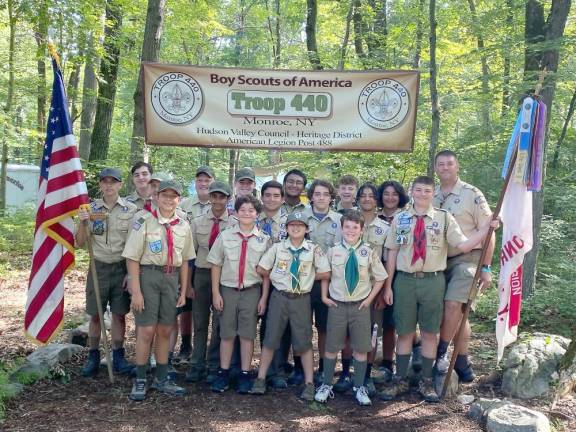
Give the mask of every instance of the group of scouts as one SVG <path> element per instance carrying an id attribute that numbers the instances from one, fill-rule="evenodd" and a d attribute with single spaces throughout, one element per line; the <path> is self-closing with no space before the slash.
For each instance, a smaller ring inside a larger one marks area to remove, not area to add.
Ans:
<path id="1" fill-rule="evenodd" d="M 196 195 L 182 200 L 182 186 L 167 175 L 153 172 L 151 165 L 140 161 L 130 169 L 135 191 L 124 199 L 118 195 L 123 185 L 121 171 L 108 167 L 100 172 L 100 197 L 78 213 L 77 246 L 84 246 L 90 232 L 103 307 L 112 311 L 112 355 L 114 372 L 135 374 L 130 400 L 145 400 L 151 357 L 155 360 L 155 374 L 150 388 L 173 395 L 182 395 L 187 391 L 177 383 L 173 362 L 189 364 L 186 382 L 208 381 L 214 392 L 224 392 L 232 386 L 241 394 L 263 395 L 269 387 L 280 389 L 293 385 L 302 385 L 301 399 L 324 403 L 337 392 L 352 391 L 359 405 L 370 405 L 380 386 L 379 398 L 390 401 L 409 390 L 409 365 L 419 376 L 418 391 L 427 402 L 438 401 L 432 376 L 445 373 L 449 365 L 447 351 L 462 318 L 462 312 L 477 267 L 483 242 L 488 242 L 480 280 L 485 287 L 491 283 L 491 266 L 494 238 L 485 239 L 490 226 L 498 226 L 481 191 L 460 179 L 457 155 L 449 150 L 436 154 L 435 168 L 440 184 L 425 175 L 414 178 L 408 195 L 400 183 L 388 180 L 378 187 L 370 182 L 360 185 L 354 176 L 344 175 L 335 186 L 318 178 L 308 185 L 306 174 L 296 168 L 288 172 L 281 183 L 269 180 L 257 192 L 254 171 L 245 167 L 236 173 L 233 192 L 227 183 L 216 180 L 213 170 L 205 165 L 197 169 L 195 179 Z M 81 373 L 94 377 L 100 367 L 100 327 L 92 279 L 89 274 L 86 292 L 87 313 L 92 317 L 89 330 L 89 359 Z M 136 366 L 126 361 L 124 348 L 125 316 L 132 309 L 136 327 Z M 469 324 L 462 348 L 454 368 L 461 381 L 471 382 L 475 377 L 468 355 Z M 252 360 L 259 319 L 261 355 L 257 376 L 251 375 Z M 382 337 L 382 361 L 379 368 L 373 368 L 378 335 Z M 318 368 L 314 371 L 313 324 L 317 332 Z M 334 384 L 337 356 L 341 352 L 342 371 Z M 180 353 L 173 356 L 180 328 Z M 305 192 L 309 202 L 306 206 L 300 199 Z"/>

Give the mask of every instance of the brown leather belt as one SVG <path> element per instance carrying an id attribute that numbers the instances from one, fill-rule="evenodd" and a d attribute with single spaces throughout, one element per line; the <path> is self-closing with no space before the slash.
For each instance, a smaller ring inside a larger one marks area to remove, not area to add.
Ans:
<path id="1" fill-rule="evenodd" d="M 416 272 L 412 273 L 401 271 L 397 272 L 405 276 L 410 277 L 421 279 L 436 276 L 444 272 L 438 272 L 440 271 L 434 272 Z"/>

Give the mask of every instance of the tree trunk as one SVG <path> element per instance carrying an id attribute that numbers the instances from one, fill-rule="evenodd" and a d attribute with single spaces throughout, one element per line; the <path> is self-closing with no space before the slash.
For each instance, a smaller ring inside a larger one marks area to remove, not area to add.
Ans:
<path id="1" fill-rule="evenodd" d="M 485 48 L 484 40 L 482 34 L 481 27 L 479 23 L 476 8 L 473 0 L 468 0 L 469 8 L 470 8 L 473 30 L 477 38 L 477 46 L 480 54 L 481 66 L 481 115 L 482 127 L 487 141 L 492 141 L 492 131 L 490 115 L 491 107 L 491 95 L 489 85 L 489 76 L 488 63 Z"/>
<path id="2" fill-rule="evenodd" d="M 545 22 L 544 15 L 544 7 L 542 2 L 538 0 L 526 0 L 525 48 L 525 62 L 524 79 L 526 83 L 535 82 L 541 70 L 546 69 L 546 75 L 543 87 L 540 93 L 541 99 L 546 105 L 548 114 L 547 124 L 548 128 L 555 93 L 556 81 L 556 74 L 559 62 L 559 52 L 568 14 L 571 6 L 571 0 L 552 0 L 549 14 Z M 538 255 L 540 242 L 540 233 L 543 211 L 544 190 L 533 193 L 533 248 L 525 257 L 523 272 L 523 297 L 525 298 L 531 295 L 535 288 Z M 543 177 L 545 177 L 547 137 L 544 144 L 544 160 Z"/>
<path id="3" fill-rule="evenodd" d="M 415 50 L 413 62 L 412 67 L 417 70 L 420 66 L 420 60 L 422 47 L 423 31 L 424 12 L 425 2 L 424 0 L 419 0 L 417 22 L 416 37 L 415 46 Z"/>
<path id="4" fill-rule="evenodd" d="M 511 63 L 510 54 L 510 43 L 509 31 L 512 31 L 513 24 L 514 10 L 513 0 L 506 0 L 506 29 L 504 38 L 503 49 L 504 53 L 503 58 L 503 79 L 502 102 L 502 106 L 501 115 L 503 116 L 507 113 L 511 106 L 510 95 L 510 67 Z"/>
<path id="5" fill-rule="evenodd" d="M 38 79 L 37 90 L 37 123 L 38 139 L 37 143 L 39 149 L 43 147 L 43 143 L 45 138 L 46 114 L 47 95 L 46 70 L 45 58 L 46 52 L 48 32 L 48 4 L 46 0 L 41 0 L 39 4 L 36 27 L 34 34 L 37 46 L 36 56 L 37 60 L 37 75 Z"/>
<path id="6" fill-rule="evenodd" d="M 440 115 L 438 98 L 437 85 L 436 45 L 436 32 L 437 24 L 435 16 L 435 12 L 436 0 L 430 0 L 429 7 L 430 34 L 429 38 L 430 42 L 430 89 L 432 116 L 432 123 L 431 138 L 429 150 L 429 158 L 427 172 L 428 176 L 433 177 L 434 175 L 434 159 L 437 149 L 439 137 L 440 121 Z"/>
<path id="7" fill-rule="evenodd" d="M 99 60 L 94 51 L 93 40 L 93 36 L 91 33 L 88 37 L 88 47 L 86 51 L 85 59 L 82 98 L 82 107 L 80 124 L 79 154 L 82 159 L 87 160 L 89 159 L 91 143 L 92 130 L 94 123 L 96 108 L 97 95 L 98 87 L 98 83 L 95 71 L 99 66 Z"/>
<path id="8" fill-rule="evenodd" d="M 306 42 L 309 60 L 313 69 L 316 70 L 322 70 L 323 68 L 318 51 L 316 37 L 317 11 L 317 0 L 307 0 L 307 11 L 305 31 L 306 31 Z"/>
<path id="9" fill-rule="evenodd" d="M 9 23 L 9 45 L 8 68 L 8 83 L 6 101 L 4 108 L 5 120 L 4 131 L 2 143 L 1 165 L 0 188 L 0 216 L 4 216 L 6 208 L 6 188 L 9 140 L 12 108 L 14 92 L 15 75 L 14 70 L 15 37 L 16 29 L 16 19 L 14 7 L 14 0 L 7 0 L 7 7 Z"/>
<path id="10" fill-rule="evenodd" d="M 345 61 L 347 48 L 349 40 L 350 33 L 350 29 L 354 8 L 355 0 L 351 0 L 346 20 L 345 32 L 340 52 L 340 57 L 338 65 L 338 70 L 343 70 Z"/>
<path id="11" fill-rule="evenodd" d="M 562 131 L 555 148 L 553 157 L 552 168 L 557 169 L 559 164 L 559 157 L 560 149 L 564 140 L 569 126 L 576 107 L 576 88 L 570 102 L 569 108 L 563 127 Z"/>
<path id="12" fill-rule="evenodd" d="M 369 0 L 368 2 L 372 9 L 375 16 L 374 20 L 369 30 L 366 34 L 366 41 L 368 48 L 368 52 L 374 67 L 385 67 L 387 63 L 386 59 L 387 51 L 387 37 L 388 33 L 387 28 L 387 0 Z"/>
<path id="13" fill-rule="evenodd" d="M 100 68 L 100 75 L 101 81 L 99 87 L 96 112 L 89 156 L 90 161 L 107 159 L 110 139 L 110 135 L 116 92 L 116 85 L 120 55 L 119 41 L 122 23 L 122 13 L 121 6 L 114 0 L 108 0 L 106 5 L 105 22 L 106 22 L 103 49 L 105 56 L 101 61 Z"/>
<path id="14" fill-rule="evenodd" d="M 72 123 L 74 123 L 78 116 L 77 102 L 78 96 L 78 90 L 80 79 L 80 75 L 82 64 L 80 61 L 74 61 L 72 71 L 69 77 L 67 89 L 67 96 L 68 100 L 71 119 Z"/>
<path id="15" fill-rule="evenodd" d="M 363 29 L 361 7 L 361 0 L 353 0 L 354 8 L 353 15 L 354 43 L 355 51 L 358 58 L 365 64 L 366 54 L 364 51 L 363 42 Z"/>
<path id="16" fill-rule="evenodd" d="M 163 28 L 163 21 L 165 6 L 165 0 L 148 0 L 147 13 L 141 55 L 141 61 L 148 61 L 157 62 L 159 58 Z M 143 86 L 143 76 L 139 74 L 138 82 L 133 96 L 134 102 L 133 127 L 131 143 L 131 152 L 130 159 L 132 164 L 140 160 L 147 160 L 145 148 L 144 113 Z"/>
<path id="17" fill-rule="evenodd" d="M 280 65 L 281 46 L 280 31 L 280 0 L 274 0 L 274 8 L 273 17 L 269 10 L 268 1 L 265 2 L 266 8 L 268 12 L 267 22 L 268 26 L 268 30 L 270 34 L 271 43 L 272 47 L 272 55 L 273 57 L 272 62 L 273 68 L 277 69 Z"/>

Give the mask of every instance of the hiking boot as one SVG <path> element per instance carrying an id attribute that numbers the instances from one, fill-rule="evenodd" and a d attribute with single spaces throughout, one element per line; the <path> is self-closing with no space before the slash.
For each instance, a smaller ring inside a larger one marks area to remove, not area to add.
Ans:
<path id="1" fill-rule="evenodd" d="M 435 366 L 437 373 L 442 374 L 446 374 L 448 370 L 450 364 L 450 360 L 447 353 L 446 353 L 436 359 Z"/>
<path id="2" fill-rule="evenodd" d="M 267 379 L 268 383 L 273 389 L 278 390 L 286 389 L 288 386 L 288 384 L 285 378 L 281 375 L 276 375 Z"/>
<path id="3" fill-rule="evenodd" d="M 385 367 L 381 367 L 373 373 L 373 377 L 372 378 L 374 383 L 377 384 L 384 384 L 390 382 L 393 376 L 393 372 L 389 369 Z"/>
<path id="4" fill-rule="evenodd" d="M 113 371 L 118 374 L 131 374 L 134 365 L 128 362 L 125 358 L 125 348 L 120 348 L 112 351 L 113 363 Z"/>
<path id="5" fill-rule="evenodd" d="M 364 387 L 365 387 L 369 397 L 372 397 L 376 395 L 377 394 L 377 390 L 375 386 L 374 382 L 372 378 L 366 378 L 364 383 Z"/>
<path id="6" fill-rule="evenodd" d="M 360 406 L 369 406 L 372 404 L 367 392 L 366 388 L 367 387 L 361 386 L 357 388 L 353 388 L 355 395 L 356 400 Z"/>
<path id="7" fill-rule="evenodd" d="M 205 371 L 203 368 L 199 368 L 192 365 L 186 375 L 186 381 L 192 383 L 200 382 L 205 376 Z"/>
<path id="8" fill-rule="evenodd" d="M 387 401 L 394 400 L 400 395 L 409 391 L 409 383 L 407 379 L 394 376 L 390 382 L 388 382 L 380 394 L 380 399 Z"/>
<path id="9" fill-rule="evenodd" d="M 238 377 L 236 391 L 240 394 L 249 394 L 252 388 L 252 385 L 250 376 L 249 372 L 245 371 L 241 371 L 241 372 Z"/>
<path id="10" fill-rule="evenodd" d="M 211 389 L 212 391 L 221 393 L 229 389 L 229 382 L 230 382 L 228 373 L 225 373 L 224 370 L 220 369 L 211 385 Z"/>
<path id="11" fill-rule="evenodd" d="M 317 390 L 314 397 L 314 400 L 320 403 L 324 403 L 326 402 L 328 398 L 334 398 L 334 394 L 332 390 L 333 386 L 325 384 L 322 384 Z"/>
<path id="12" fill-rule="evenodd" d="M 186 389 L 177 385 L 174 380 L 168 377 L 160 382 L 157 378 L 155 378 L 151 387 L 156 390 L 163 393 L 174 396 L 182 396 L 186 394 Z"/>
<path id="13" fill-rule="evenodd" d="M 315 399 L 315 395 L 316 391 L 314 385 L 311 383 L 305 385 L 303 390 L 301 394 L 300 393 L 300 398 L 304 400 L 309 402 L 313 402 Z"/>
<path id="14" fill-rule="evenodd" d="M 333 390 L 338 393 L 344 393 L 353 388 L 352 378 L 351 374 L 347 374 L 341 373 L 336 383 L 333 387 Z"/>
<path id="15" fill-rule="evenodd" d="M 434 386 L 432 378 L 423 378 L 420 382 L 418 390 L 419 394 L 423 397 L 426 402 L 439 402 L 439 398 Z"/>
<path id="16" fill-rule="evenodd" d="M 473 382 L 476 377 L 476 376 L 473 370 L 472 365 L 471 363 L 467 363 L 469 364 L 463 369 L 456 368 L 454 369 L 458 376 L 461 382 L 468 383 L 469 383 Z"/>
<path id="17" fill-rule="evenodd" d="M 266 380 L 264 379 L 257 378 L 252 385 L 251 394 L 256 395 L 263 395 L 266 393 L 267 383 L 266 385 Z"/>
<path id="18" fill-rule="evenodd" d="M 422 370 L 422 360 L 421 345 L 417 345 L 412 347 L 412 367 L 413 371 L 417 374 Z"/>
<path id="19" fill-rule="evenodd" d="M 286 382 L 290 385 L 295 385 L 293 386 L 302 385 L 304 382 L 304 374 L 303 370 L 295 367 L 293 371 Z"/>
<path id="20" fill-rule="evenodd" d="M 97 375 L 99 371 L 100 365 L 100 350 L 89 350 L 88 360 L 86 364 L 81 371 L 81 375 L 85 377 L 93 377 Z"/>
<path id="21" fill-rule="evenodd" d="M 133 383 L 133 385 L 129 398 L 130 399 L 134 401 L 142 401 L 145 399 L 146 395 L 146 379 L 135 379 Z"/>

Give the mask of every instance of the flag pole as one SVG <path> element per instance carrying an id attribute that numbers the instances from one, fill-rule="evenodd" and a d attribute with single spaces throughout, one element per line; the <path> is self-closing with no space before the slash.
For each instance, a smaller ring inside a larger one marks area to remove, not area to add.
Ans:
<path id="1" fill-rule="evenodd" d="M 457 357 L 462 349 L 462 336 L 464 334 L 470 311 L 479 291 L 481 270 L 486 256 L 490 239 L 496 229 L 490 226 L 485 238 L 474 277 L 469 290 L 468 300 L 464 307 L 463 314 L 458 331 L 454 340 L 454 347 L 451 358 L 449 367 L 444 380 L 442 391 L 440 397 L 441 401 L 445 397 L 455 365 Z M 503 186 L 500 193 L 496 206 L 492 216 L 493 221 L 498 219 L 506 192 L 515 167 L 518 152 L 519 140 L 516 140 L 510 159 Z M 537 98 L 541 90 L 546 73 L 546 69 L 540 70 L 539 79 L 533 96 Z"/>
<path id="2" fill-rule="evenodd" d="M 101 330 L 101 338 L 103 342 L 109 379 L 111 384 L 113 384 L 114 380 L 111 357 L 108 342 L 104 318 L 99 285 L 95 261 L 93 251 L 92 238 L 88 224 L 82 224 L 85 230 L 90 261 L 90 271 L 92 278 L 100 324 Z M 84 205 L 80 207 L 89 211 L 89 205 Z"/>

